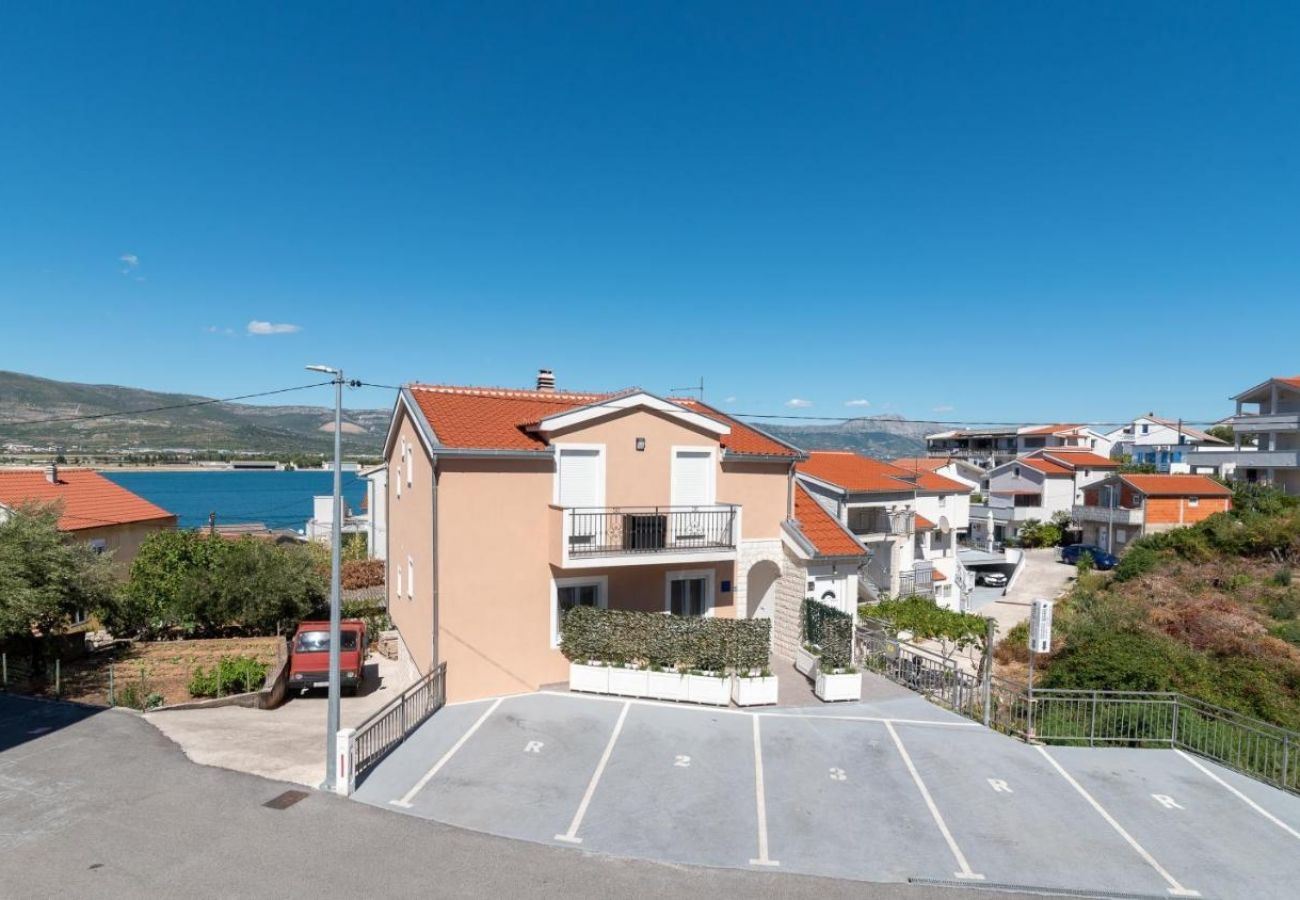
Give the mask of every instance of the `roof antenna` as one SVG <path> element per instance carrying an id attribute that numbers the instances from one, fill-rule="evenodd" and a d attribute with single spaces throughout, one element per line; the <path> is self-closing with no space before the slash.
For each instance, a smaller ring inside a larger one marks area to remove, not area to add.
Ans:
<path id="1" fill-rule="evenodd" d="M 700 376 L 699 385 L 669 388 L 673 392 L 691 392 L 698 391 L 699 397 L 699 402 L 703 403 L 704 399 L 704 377 Z"/>

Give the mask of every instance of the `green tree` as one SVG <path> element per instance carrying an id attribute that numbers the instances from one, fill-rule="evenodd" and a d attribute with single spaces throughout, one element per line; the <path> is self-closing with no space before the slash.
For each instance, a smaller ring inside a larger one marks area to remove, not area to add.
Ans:
<path id="1" fill-rule="evenodd" d="M 57 528 L 62 509 L 59 504 L 21 504 L 0 525 L 0 637 L 30 636 L 34 628 L 47 635 L 65 630 L 78 610 L 99 612 L 110 605 L 116 586 L 109 558 L 96 553 L 88 544 L 71 539 Z"/>

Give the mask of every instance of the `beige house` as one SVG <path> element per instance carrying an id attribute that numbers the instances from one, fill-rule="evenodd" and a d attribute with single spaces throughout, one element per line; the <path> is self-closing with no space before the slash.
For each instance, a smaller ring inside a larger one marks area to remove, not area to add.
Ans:
<path id="1" fill-rule="evenodd" d="M 25 503 L 58 504 L 60 508 L 59 529 L 76 539 L 88 543 L 99 552 L 110 553 L 119 573 L 124 575 L 144 540 L 155 531 L 176 528 L 176 516 L 89 469 L 69 469 L 51 465 L 42 469 L 0 469 L 0 522 L 8 515 L 8 511 Z"/>
<path id="2" fill-rule="evenodd" d="M 445 660 L 451 701 L 526 691 L 567 679 L 567 665 L 558 648 L 563 612 L 576 605 L 719 617 L 766 617 L 797 629 L 797 612 L 777 617 L 778 594 L 795 605 L 804 597 L 808 566 L 826 562 L 795 519 L 794 466 L 803 453 L 694 399 L 665 399 L 637 389 L 614 393 L 558 392 L 549 372 L 542 372 L 535 390 L 409 384 L 399 395 L 386 445 L 389 609 L 407 662 L 420 673 Z"/>

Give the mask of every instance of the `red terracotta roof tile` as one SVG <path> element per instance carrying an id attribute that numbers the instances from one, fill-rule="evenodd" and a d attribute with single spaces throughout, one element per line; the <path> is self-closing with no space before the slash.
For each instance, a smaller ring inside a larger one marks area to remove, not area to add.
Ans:
<path id="1" fill-rule="evenodd" d="M 1140 492 L 1148 496 L 1231 496 L 1232 490 L 1202 475 L 1150 474 L 1126 474 L 1119 477 Z"/>
<path id="2" fill-rule="evenodd" d="M 411 393 L 440 443 L 448 447 L 472 449 L 543 450 L 549 445 L 544 435 L 528 430 L 528 426 L 548 417 L 627 393 L 628 389 L 613 393 L 546 391 L 412 384 Z M 797 451 L 698 401 L 675 399 L 671 401 L 685 409 L 716 419 L 730 427 L 731 433 L 720 437 L 720 445 L 731 453 L 775 456 L 793 458 L 799 456 Z"/>
<path id="3" fill-rule="evenodd" d="M 138 522 L 161 520 L 176 520 L 176 516 L 122 487 L 92 470 L 60 468 L 57 483 L 48 482 L 45 470 L 0 470 L 0 503 L 11 508 L 26 502 L 48 503 L 61 501 L 63 510 L 58 525 L 62 531 L 73 531 Z"/>
<path id="4" fill-rule="evenodd" d="M 820 556 L 865 556 L 865 551 L 852 535 L 812 497 L 802 485 L 797 485 L 795 495 L 795 517 L 803 534 L 813 545 Z"/>
<path id="5" fill-rule="evenodd" d="M 1076 424 L 1054 424 L 1030 428 L 1019 432 L 1021 436 L 1053 435 L 1083 427 Z"/>
<path id="6" fill-rule="evenodd" d="M 1292 377 L 1280 377 L 1273 379 L 1286 384 L 1292 387 L 1300 388 L 1300 376 L 1296 376 Z"/>
<path id="7" fill-rule="evenodd" d="M 913 457 L 911 458 L 900 458 L 887 461 L 892 465 L 910 472 L 918 471 L 926 471 L 935 472 L 951 463 L 950 459 L 942 457 Z"/>
<path id="8" fill-rule="evenodd" d="M 1053 448 L 1041 452 L 1042 457 L 1062 465 L 1075 468 L 1119 468 L 1120 462 L 1097 454 L 1083 448 Z"/>
<path id="9" fill-rule="evenodd" d="M 968 494 L 975 490 L 972 486 L 935 473 L 922 473 L 916 480 L 917 487 L 926 492 L 955 493 Z"/>
<path id="10" fill-rule="evenodd" d="M 1051 476 L 1067 476 L 1071 475 L 1071 469 L 1051 461 L 1036 457 L 1023 457 L 1014 461 Z"/>
<path id="11" fill-rule="evenodd" d="M 798 470 L 818 479 L 831 483 L 851 492 L 910 492 L 914 489 L 911 483 L 901 478 L 908 473 L 887 463 L 847 451 L 815 451 L 810 453 L 807 460 L 798 464 Z"/>
<path id="12" fill-rule="evenodd" d="M 919 531 L 928 530 L 932 530 L 937 526 L 933 522 L 924 517 L 919 514 L 915 515 L 915 529 Z"/>

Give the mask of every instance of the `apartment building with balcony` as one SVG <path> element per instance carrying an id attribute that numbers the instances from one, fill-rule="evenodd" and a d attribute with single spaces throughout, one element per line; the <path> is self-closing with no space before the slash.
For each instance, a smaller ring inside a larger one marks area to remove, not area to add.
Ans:
<path id="1" fill-rule="evenodd" d="M 871 599 L 886 593 L 896 596 L 914 594 L 933 597 L 940 604 L 959 609 L 961 602 L 957 541 L 968 527 L 971 485 L 916 467 L 908 469 L 848 451 L 813 451 L 796 468 L 801 488 L 836 520 L 844 525 L 866 549 L 867 554 L 860 581 L 864 594 Z"/>
<path id="2" fill-rule="evenodd" d="M 1112 443 L 1111 456 L 1130 458 L 1133 463 L 1155 466 L 1157 473 L 1190 473 L 1191 453 L 1198 450 L 1228 449 L 1227 443 L 1201 430 L 1189 426 L 1178 420 L 1159 417 L 1149 411 L 1105 436 Z"/>
<path id="3" fill-rule="evenodd" d="M 1119 462 L 1086 449 L 1074 448 L 1041 449 L 998 466 L 988 473 L 982 485 L 985 503 L 971 505 L 970 513 L 970 541 L 977 546 L 1001 544 L 1017 537 L 1022 526 L 1031 520 L 1047 522 L 1058 512 L 1070 513 L 1075 505 L 1083 502 L 1083 491 L 1089 485 L 1105 478 L 1120 466 Z"/>
<path id="4" fill-rule="evenodd" d="M 401 636 L 401 657 L 416 671 L 446 661 L 449 698 L 459 700 L 532 690 L 566 680 L 569 668 L 558 650 L 563 613 L 577 604 L 669 614 L 773 619 L 775 645 L 792 654 L 798 642 L 798 605 L 805 596 L 833 593 L 842 608 L 854 609 L 857 572 L 866 555 L 857 539 L 804 502 L 797 510 L 794 467 L 804 453 L 697 400 L 659 397 L 638 389 L 609 393 L 560 391 L 545 371 L 533 390 L 410 384 L 399 393 L 386 445 L 389 613 Z"/>
<path id="5" fill-rule="evenodd" d="M 1188 454 L 1192 472 L 1204 472 L 1245 481 L 1273 484 L 1289 494 L 1300 495 L 1300 376 L 1272 378 L 1235 396 L 1236 413 L 1224 423 L 1231 426 L 1235 435 L 1235 445 L 1231 451 L 1209 452 L 1202 450 Z"/>
<path id="6" fill-rule="evenodd" d="M 1106 457 L 1111 451 L 1111 441 L 1105 436 L 1084 425 L 1052 424 L 1044 425 L 1002 426 L 976 429 L 950 430 L 926 437 L 928 457 L 957 459 L 972 463 L 987 471 L 1020 456 L 1044 449 L 1084 449 Z"/>
<path id="7" fill-rule="evenodd" d="M 1129 542 L 1145 535 L 1191 525 L 1231 508 L 1232 491 L 1219 483 L 1202 475 L 1174 474 L 1114 474 L 1085 488 L 1082 502 L 1074 505 L 1073 518 L 1082 530 L 1082 543 L 1095 545 L 1114 553 L 1121 552 Z"/>

